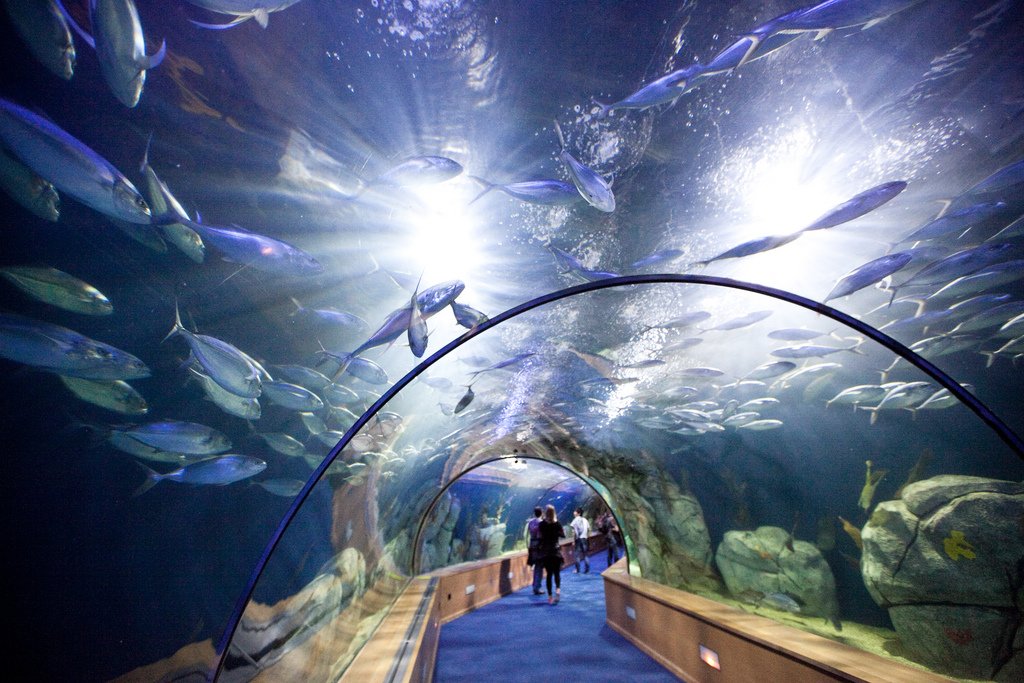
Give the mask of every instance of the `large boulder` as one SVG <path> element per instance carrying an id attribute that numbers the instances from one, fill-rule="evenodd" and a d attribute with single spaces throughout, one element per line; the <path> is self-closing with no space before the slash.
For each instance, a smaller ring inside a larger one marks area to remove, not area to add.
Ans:
<path id="1" fill-rule="evenodd" d="M 715 562 L 730 593 L 742 599 L 747 599 L 751 596 L 769 596 L 782 593 L 793 598 L 800 607 L 800 613 L 836 620 L 838 613 L 835 580 L 830 567 L 816 546 L 808 542 L 792 539 L 789 532 L 778 527 L 764 526 L 752 531 L 727 531 L 716 552 Z"/>
<path id="2" fill-rule="evenodd" d="M 1024 681 L 1024 535 L 1024 484 L 962 475 L 942 475 L 906 486 L 899 500 L 879 503 L 862 532 L 863 552 L 861 567 L 865 584 L 875 602 L 887 610 L 907 656 L 948 675 L 1008 681 Z"/>
<path id="3" fill-rule="evenodd" d="M 594 455 L 590 462 L 590 475 L 607 485 L 622 528 L 628 536 L 631 563 L 637 563 L 644 577 L 668 585 L 698 592 L 718 590 L 720 583 L 711 565 L 713 557 L 710 538 L 700 503 L 692 493 L 682 488 L 663 471 L 650 455 L 642 453 L 628 458 L 614 454 Z"/>

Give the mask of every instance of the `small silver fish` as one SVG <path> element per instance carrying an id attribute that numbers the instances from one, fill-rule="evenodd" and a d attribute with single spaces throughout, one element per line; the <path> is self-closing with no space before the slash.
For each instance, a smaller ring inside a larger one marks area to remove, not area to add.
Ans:
<path id="1" fill-rule="evenodd" d="M 82 400 L 118 413 L 137 416 L 144 415 L 148 412 L 148 405 L 144 398 L 138 391 L 122 380 L 92 380 L 60 375 L 60 379 L 73 394 Z"/>
<path id="2" fill-rule="evenodd" d="M 190 20 L 194 25 L 204 28 L 215 30 L 224 30 L 238 25 L 252 19 L 262 28 L 266 29 L 269 21 L 269 14 L 283 10 L 297 3 L 300 0 L 187 0 L 192 4 L 214 12 L 235 17 L 227 23 L 213 24 Z"/>
<path id="3" fill-rule="evenodd" d="M 484 186 L 484 190 L 468 203 L 473 204 L 492 191 L 498 191 L 526 203 L 544 206 L 566 206 L 571 205 L 579 201 L 580 195 L 575 186 L 571 183 L 555 179 L 542 179 L 516 182 L 504 184 L 492 183 L 476 176 L 469 177 Z"/>
<path id="4" fill-rule="evenodd" d="M 597 173 L 577 160 L 568 151 L 565 146 L 565 141 L 559 124 L 556 120 L 554 124 L 560 146 L 559 158 L 568 170 L 571 178 L 579 193 L 590 205 L 604 212 L 612 213 L 615 209 L 615 197 L 609 184 Z"/>
<path id="5" fill-rule="evenodd" d="M 469 385 L 466 392 L 453 409 L 453 414 L 458 414 L 468 407 L 473 400 L 475 396 L 471 385 Z"/>
<path id="6" fill-rule="evenodd" d="M 41 370 L 84 379 L 101 380 L 128 380 L 144 378 L 150 376 L 150 371 L 143 361 L 129 353 L 112 346 L 87 337 L 73 330 L 15 314 L 0 313 L 0 356 Z"/>
<path id="7" fill-rule="evenodd" d="M 154 68 L 162 62 L 166 52 L 166 43 L 162 42 L 156 53 L 147 56 L 144 37 L 137 9 L 133 0 L 89 0 L 89 13 L 93 36 L 87 34 L 71 20 L 70 23 L 96 51 L 102 75 L 116 98 L 128 107 L 135 107 L 140 98 L 148 69 Z"/>
<path id="8" fill-rule="evenodd" d="M 246 356 L 233 345 L 211 336 L 191 332 L 182 325 L 179 310 L 175 305 L 175 325 L 164 340 L 180 335 L 186 340 L 193 354 L 208 376 L 227 391 L 244 398 L 258 398 L 261 393 L 261 378 L 259 373 Z"/>
<path id="9" fill-rule="evenodd" d="M 594 104 L 600 108 L 595 118 L 602 119 L 617 109 L 631 109 L 640 111 L 663 104 L 674 104 L 678 98 L 693 88 L 697 77 L 702 74 L 702 68 L 698 63 L 669 73 L 642 86 L 634 92 L 622 99 L 612 103 L 606 104 L 593 100 Z"/>
<path id="10" fill-rule="evenodd" d="M 211 455 L 225 452 L 231 448 L 231 441 L 220 431 L 202 424 L 175 420 L 165 420 L 136 425 L 118 427 L 114 429 L 135 440 L 157 449 L 170 452 L 197 455 Z"/>
<path id="11" fill-rule="evenodd" d="M 262 414 L 262 408 L 258 398 L 239 396 L 229 391 L 221 386 L 209 376 L 196 367 L 199 363 L 195 363 L 190 368 L 191 372 L 198 378 L 206 396 L 217 406 L 226 413 L 248 420 L 255 420 L 260 418 Z"/>
<path id="12" fill-rule="evenodd" d="M 830 210 L 801 231 L 805 232 L 826 229 L 840 225 L 858 218 L 888 202 L 905 190 L 907 186 L 906 181 L 894 181 L 881 184 L 864 191 Z"/>
<path id="13" fill-rule="evenodd" d="M 704 332 L 711 331 L 727 331 L 744 328 L 757 323 L 771 316 L 773 312 L 768 310 L 762 310 L 749 313 L 739 317 L 728 320 L 718 325 L 703 329 Z"/>
<path id="14" fill-rule="evenodd" d="M 302 457 L 305 453 L 305 447 L 302 442 L 288 434 L 276 432 L 271 433 L 260 433 L 256 435 L 275 451 L 283 455 L 291 457 Z"/>
<path id="15" fill-rule="evenodd" d="M 149 207 L 132 183 L 110 163 L 90 148 L 47 119 L 0 97 L 0 143 L 23 163 L 59 190 L 75 198 L 94 209 L 112 218 L 125 220 L 132 223 L 148 224 L 152 221 Z"/>
<path id="16" fill-rule="evenodd" d="M 7 279 L 24 292 L 35 299 L 62 309 L 88 315 L 110 315 L 113 311 L 113 307 L 109 299 L 93 286 L 60 270 L 48 267 L 18 266 L 0 267 L 0 275 Z"/>
<path id="17" fill-rule="evenodd" d="M 324 403 L 322 399 L 311 391 L 301 386 L 285 382 L 271 381 L 265 381 L 261 383 L 262 390 L 261 395 L 278 405 L 293 410 L 301 412 L 314 412 L 324 407 Z"/>
<path id="18" fill-rule="evenodd" d="M 55 222 L 60 219 L 60 198 L 52 183 L 40 177 L 27 166 L 0 150 L 0 187 L 19 204 L 44 220 Z"/>
<path id="19" fill-rule="evenodd" d="M 141 495 L 163 480 L 196 485 L 225 485 L 254 476 L 265 470 L 268 463 L 260 459 L 244 455 L 230 454 L 197 461 L 186 465 L 166 474 L 159 473 L 139 463 L 146 472 L 146 480 L 134 491 L 133 496 Z"/>
<path id="20" fill-rule="evenodd" d="M 421 358 L 425 352 L 428 344 L 428 332 L 426 322 L 418 303 L 419 281 L 416 286 L 411 297 L 410 306 L 409 326 L 407 332 L 407 337 L 411 351 L 416 358 Z"/>
<path id="21" fill-rule="evenodd" d="M 887 254 L 859 266 L 842 277 L 822 301 L 824 303 L 834 299 L 846 296 L 878 282 L 906 266 L 912 259 L 912 255 L 907 252 L 896 252 L 898 253 Z"/>

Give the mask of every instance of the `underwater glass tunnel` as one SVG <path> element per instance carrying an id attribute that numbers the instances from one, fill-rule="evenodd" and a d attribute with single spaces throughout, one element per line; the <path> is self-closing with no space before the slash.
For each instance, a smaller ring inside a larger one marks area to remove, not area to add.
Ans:
<path id="1" fill-rule="evenodd" d="M 4 0 L 0 81 L 0 430 L 10 664 L 43 680 L 252 680 L 301 655 L 304 680 L 338 680 L 411 580 L 425 572 L 524 550 L 523 528 L 535 504 L 615 514 L 625 540 L 629 573 L 920 669 L 963 680 L 1024 680 L 1024 371 L 1024 4 L 1019 0 L 640 1 L 300 0 Z"/>

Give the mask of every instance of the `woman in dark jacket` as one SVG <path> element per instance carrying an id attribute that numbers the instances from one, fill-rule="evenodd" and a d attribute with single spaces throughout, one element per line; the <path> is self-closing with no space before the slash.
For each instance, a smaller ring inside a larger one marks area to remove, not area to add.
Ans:
<path id="1" fill-rule="evenodd" d="M 563 561 L 559 541 L 565 537 L 564 529 L 558 522 L 554 506 L 549 504 L 545 507 L 544 518 L 540 524 L 540 554 L 546 574 L 546 584 L 549 604 L 557 604 L 560 598 L 560 571 Z M 552 579 L 554 579 L 555 593 L 552 597 Z"/>

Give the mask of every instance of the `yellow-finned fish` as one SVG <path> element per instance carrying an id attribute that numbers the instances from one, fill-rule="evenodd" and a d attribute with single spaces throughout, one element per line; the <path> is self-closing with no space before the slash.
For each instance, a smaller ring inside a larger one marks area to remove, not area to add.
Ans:
<path id="1" fill-rule="evenodd" d="M 21 290 L 33 298 L 65 310 L 90 315 L 110 315 L 113 311 L 113 307 L 109 299 L 93 286 L 62 271 L 49 267 L 17 266 L 0 267 L 0 274 Z"/>
<path id="2" fill-rule="evenodd" d="M 887 470 L 878 470 L 871 472 L 872 462 L 868 459 L 866 462 L 866 472 L 865 483 L 859 498 L 859 506 L 866 511 L 870 508 L 876 489 L 878 485 L 887 473 Z"/>

